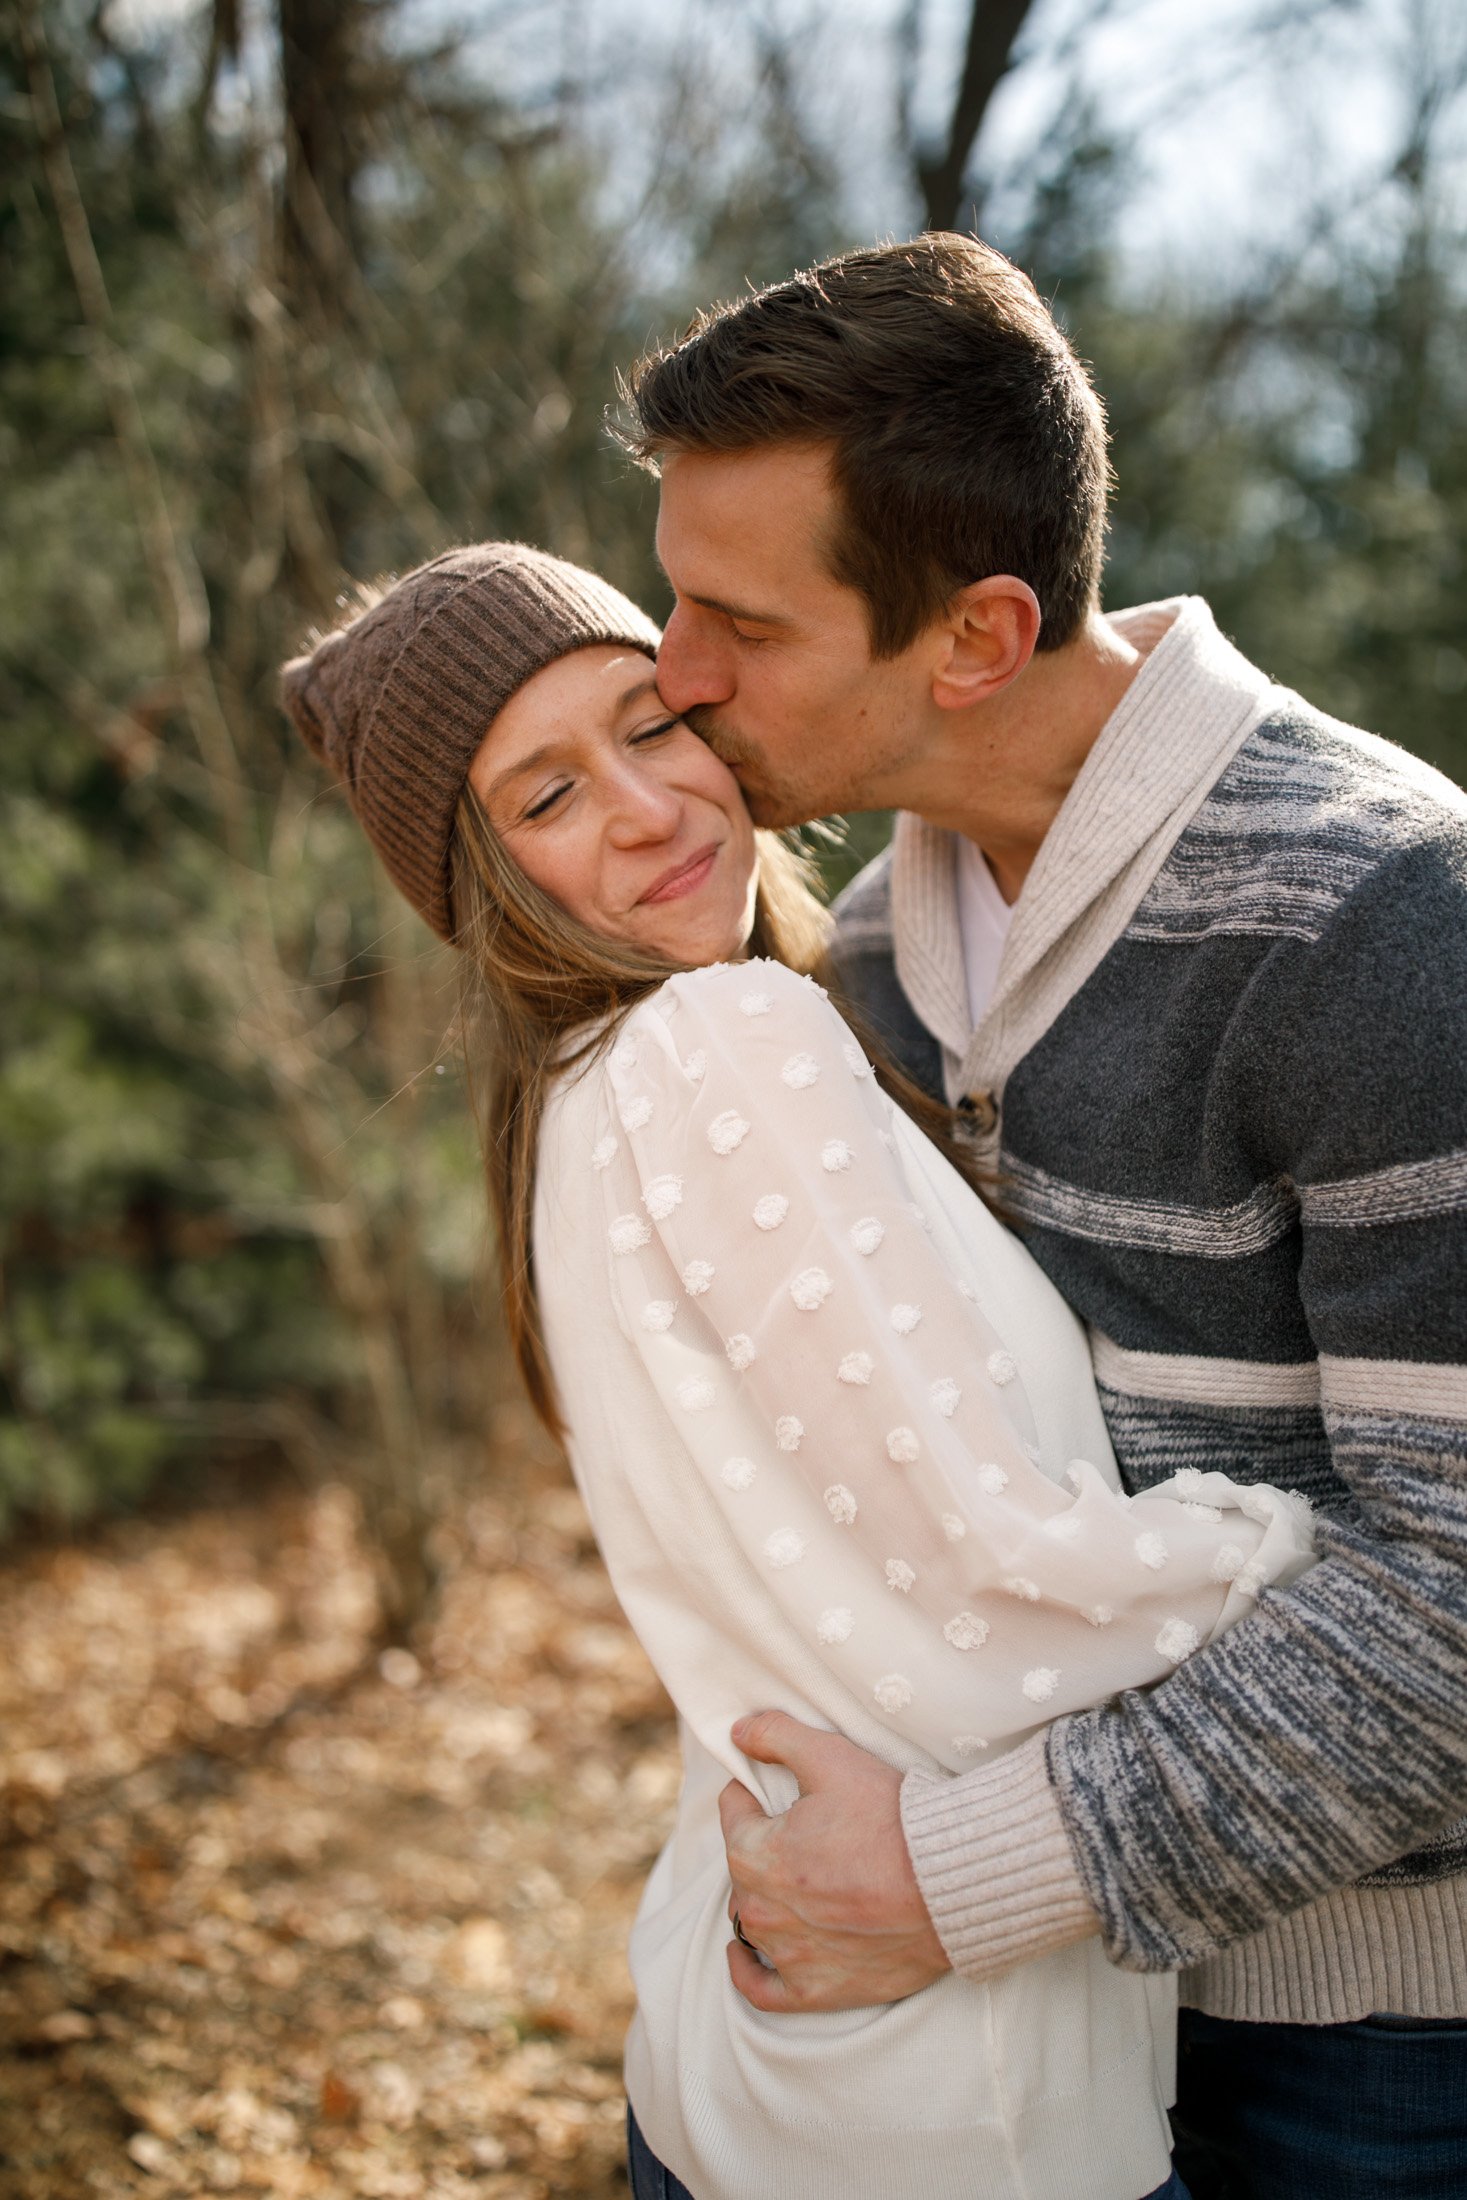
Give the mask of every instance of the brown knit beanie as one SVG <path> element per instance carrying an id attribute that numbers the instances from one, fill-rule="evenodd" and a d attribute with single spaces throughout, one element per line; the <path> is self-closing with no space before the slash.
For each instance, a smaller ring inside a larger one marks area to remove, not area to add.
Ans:
<path id="1" fill-rule="evenodd" d="M 536 671 L 583 646 L 605 643 L 656 653 L 660 630 L 636 606 L 600 577 L 526 545 L 496 541 L 449 551 L 398 580 L 375 605 L 282 668 L 283 706 L 305 741 L 339 776 L 355 814 L 398 888 L 444 940 L 453 939 L 449 856 L 455 813 L 474 756 L 502 706 Z"/>

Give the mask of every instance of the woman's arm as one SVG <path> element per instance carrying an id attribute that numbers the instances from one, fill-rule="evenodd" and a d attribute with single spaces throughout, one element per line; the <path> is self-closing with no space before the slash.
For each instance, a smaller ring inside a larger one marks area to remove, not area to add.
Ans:
<path id="1" fill-rule="evenodd" d="M 604 1065 L 604 1124 L 591 1164 L 601 1172 L 609 1253 L 621 1318 L 700 1474 L 714 1492 L 766 1588 L 863 1699 L 952 1770 L 1066 1712 L 1158 1679 L 1244 1609 L 1263 1583 L 1288 1578 L 1307 1562 L 1308 1526 L 1290 1500 L 1210 1474 L 1128 1501 L 1085 1461 L 1035 1463 L 1029 1387 L 1091 1380 L 1079 1338 L 1070 1366 L 1030 1365 L 1024 1335 L 998 1335 L 937 1250 L 910 1193 L 886 1102 L 847 1026 L 817 988 L 776 965 L 759 963 L 678 977 L 631 1017 Z M 973 1195 L 973 1242 L 998 1228 Z"/>

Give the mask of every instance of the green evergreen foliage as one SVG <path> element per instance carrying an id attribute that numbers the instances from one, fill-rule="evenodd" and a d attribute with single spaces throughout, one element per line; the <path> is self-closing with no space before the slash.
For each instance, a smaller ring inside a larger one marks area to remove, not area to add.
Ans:
<path id="1" fill-rule="evenodd" d="M 476 1468 L 496 1352 L 483 1290 L 484 1202 L 465 1096 L 445 1041 L 457 1008 L 454 964 L 383 884 L 342 801 L 298 748 L 275 706 L 276 666 L 343 604 L 346 581 L 406 568 L 455 540 L 521 535 L 594 563 L 656 606 L 651 485 L 610 452 L 602 425 L 618 366 L 692 297 L 643 285 L 631 239 L 599 203 L 593 150 L 562 117 L 517 111 L 439 52 L 391 47 L 382 11 L 360 13 L 335 100 L 351 104 L 332 175 L 356 180 L 350 242 L 282 214 L 284 117 L 251 106 L 226 68 L 207 120 L 197 95 L 208 26 L 197 16 L 124 53 L 108 44 L 101 10 L 51 10 L 46 28 L 61 140 L 109 295 L 88 313 L 63 242 L 41 111 L 20 54 L 0 60 L 0 428 L 9 517 L 0 600 L 0 946 L 9 985 L 0 1057 L 0 1513 L 70 1518 L 141 1494 L 162 1470 L 207 1452 L 276 1445 L 357 1479 L 407 1609 L 418 1594 L 436 1477 Z M 664 177 L 639 219 L 667 242 L 667 264 L 772 274 L 829 244 L 835 223 L 818 155 L 801 141 L 788 78 L 774 65 L 713 189 L 700 185 L 692 115 L 712 111 L 706 84 L 667 135 Z M 138 409 L 130 447 L 106 373 L 122 366 Z"/>

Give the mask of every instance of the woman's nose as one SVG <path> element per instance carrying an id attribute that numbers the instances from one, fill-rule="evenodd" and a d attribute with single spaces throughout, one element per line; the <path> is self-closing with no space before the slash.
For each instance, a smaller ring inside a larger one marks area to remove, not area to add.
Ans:
<path id="1" fill-rule="evenodd" d="M 669 617 L 658 652 L 656 669 L 659 694 L 670 711 L 681 714 L 701 704 L 719 704 L 728 700 L 732 690 L 728 652 L 715 644 L 696 608 L 677 604 Z"/>
<path id="2" fill-rule="evenodd" d="M 653 840 L 667 840 L 675 837 L 682 819 L 682 797 L 651 772 L 631 764 L 619 776 L 609 802 L 608 832 L 614 846 L 629 849 Z"/>

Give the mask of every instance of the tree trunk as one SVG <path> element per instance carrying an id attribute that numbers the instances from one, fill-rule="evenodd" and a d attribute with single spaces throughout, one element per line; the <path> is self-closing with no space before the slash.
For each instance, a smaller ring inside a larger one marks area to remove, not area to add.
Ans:
<path id="1" fill-rule="evenodd" d="M 329 321 L 341 318 L 346 273 L 354 263 L 354 192 L 362 155 L 359 103 L 364 13 L 361 0 L 278 0 L 286 163 L 282 245 L 284 277 L 297 313 L 312 300 Z"/>

